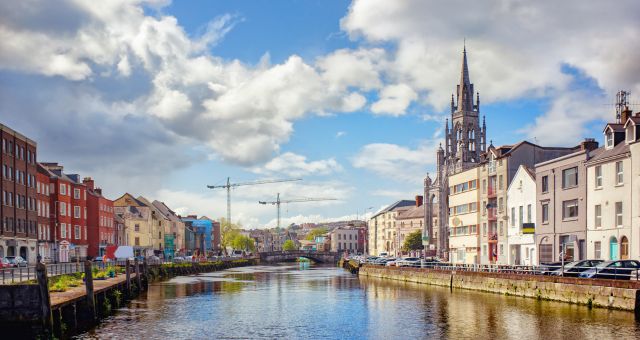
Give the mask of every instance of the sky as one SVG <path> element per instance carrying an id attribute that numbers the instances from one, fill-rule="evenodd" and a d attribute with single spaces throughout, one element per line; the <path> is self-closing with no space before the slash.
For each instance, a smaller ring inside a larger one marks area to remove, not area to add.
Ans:
<path id="1" fill-rule="evenodd" d="M 226 191 L 206 189 L 206 185 L 262 180 L 297 178 L 301 181 L 238 187 L 232 191 L 232 220 L 248 227 L 274 227 L 277 208 L 257 202 L 280 199 L 331 198 L 336 200 L 282 204 L 282 224 L 339 220 L 367 216 L 389 204 L 421 194 L 423 177 L 434 172 L 435 151 L 443 139 L 444 120 L 448 116 L 450 99 L 459 79 L 463 45 L 466 45 L 471 80 L 481 97 L 481 114 L 487 118 L 487 137 L 495 145 L 512 144 L 525 139 L 546 146 L 574 146 L 587 136 L 601 140 L 602 123 L 614 119 L 615 93 L 622 89 L 630 91 L 632 102 L 640 90 L 640 1 L 618 1 L 614 7 L 608 1 L 508 1 L 312 0 L 126 1 L 0 1 L 0 122 L 38 141 L 38 160 L 60 162 L 67 172 L 93 177 L 107 196 L 114 199 L 126 192 L 163 201 L 178 213 L 206 215 L 215 218 L 226 216 Z"/>

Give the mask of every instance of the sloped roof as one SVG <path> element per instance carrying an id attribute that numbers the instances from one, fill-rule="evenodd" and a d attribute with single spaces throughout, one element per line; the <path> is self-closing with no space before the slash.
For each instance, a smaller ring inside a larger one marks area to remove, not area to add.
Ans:
<path id="1" fill-rule="evenodd" d="M 610 128 L 615 132 L 620 132 L 624 131 L 624 125 L 619 123 L 608 123 L 603 130 L 604 133 L 608 128 Z"/>
<path id="2" fill-rule="evenodd" d="M 401 210 L 396 217 L 396 219 L 407 219 L 424 218 L 425 214 L 425 209 L 424 205 L 421 205 L 416 207 L 416 206 L 410 208 L 406 210 Z"/>
<path id="3" fill-rule="evenodd" d="M 587 165 L 600 162 L 605 161 L 610 158 L 616 158 L 616 157 L 630 152 L 629 145 L 624 142 L 620 142 L 612 148 L 607 150 L 603 147 L 595 150 L 594 151 L 601 149 L 598 153 L 595 153 L 591 159 L 586 163 Z"/>
<path id="4" fill-rule="evenodd" d="M 394 211 L 404 207 L 413 206 L 415 206 L 415 201 L 407 200 L 399 200 L 373 215 L 371 218 L 373 218 L 379 215 L 390 211 Z"/>

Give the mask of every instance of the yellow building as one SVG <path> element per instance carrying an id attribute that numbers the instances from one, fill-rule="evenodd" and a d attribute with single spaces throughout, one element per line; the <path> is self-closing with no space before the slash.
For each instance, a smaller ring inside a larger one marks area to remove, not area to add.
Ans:
<path id="1" fill-rule="evenodd" d="M 415 205 L 415 201 L 407 200 L 400 200 L 380 211 L 370 218 L 368 225 L 368 254 L 378 256 L 382 253 L 389 255 L 396 255 L 399 250 L 399 236 L 396 221 L 397 214 L 401 211 L 409 209 Z"/>
<path id="2" fill-rule="evenodd" d="M 126 237 L 126 243 L 133 247 L 136 255 L 148 256 L 153 255 L 158 244 L 158 235 L 153 225 L 152 213 L 151 209 L 147 204 L 128 193 L 126 193 L 114 201 L 114 212 L 118 215 L 123 218 L 124 222 Z"/>
<path id="3" fill-rule="evenodd" d="M 476 167 L 450 176 L 449 179 L 449 224 L 450 229 L 449 238 L 449 260 L 453 263 L 478 264 L 480 259 L 480 244 L 479 233 L 480 215 L 478 182 L 479 178 L 479 168 Z"/>

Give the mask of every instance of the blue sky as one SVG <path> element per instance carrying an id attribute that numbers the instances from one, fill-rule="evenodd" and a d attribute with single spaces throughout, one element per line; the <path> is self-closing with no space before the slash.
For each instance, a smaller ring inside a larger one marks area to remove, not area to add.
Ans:
<path id="1" fill-rule="evenodd" d="M 488 137 L 495 145 L 510 144 L 525 139 L 544 145 L 574 145 L 586 136 L 599 138 L 603 121 L 613 118 L 612 102 L 617 89 L 639 90 L 637 50 L 616 48 L 638 40 L 638 11 L 629 10 L 621 15 L 604 5 L 583 6 L 581 2 L 489 3 L 410 1 L 244 1 L 116 2 L 104 4 L 71 0 L 58 4 L 55 17 L 47 16 L 47 2 L 1 6 L 0 36 L 8 41 L 0 52 L 0 115 L 2 122 L 38 140 L 40 161 L 59 161 L 70 172 L 93 177 L 113 199 L 126 192 L 161 200 L 181 213 L 197 213 L 214 217 L 225 216 L 225 192 L 206 190 L 205 184 L 221 184 L 227 176 L 241 182 L 269 178 L 304 177 L 302 182 L 238 188 L 233 194 L 232 218 L 250 227 L 274 226 L 275 208 L 256 205 L 258 200 L 272 200 L 279 191 L 285 198 L 330 197 L 339 201 L 283 206 L 284 223 L 341 219 L 376 210 L 399 199 L 411 199 L 422 192 L 421 179 L 434 169 L 434 150 L 443 137 L 444 118 L 448 116 L 448 104 L 459 78 L 462 44 L 466 37 L 471 79 L 482 99 L 481 114 L 486 115 Z M 556 32 L 573 32 L 569 40 Z M 623 6 L 638 7 L 638 3 L 628 2 Z"/>

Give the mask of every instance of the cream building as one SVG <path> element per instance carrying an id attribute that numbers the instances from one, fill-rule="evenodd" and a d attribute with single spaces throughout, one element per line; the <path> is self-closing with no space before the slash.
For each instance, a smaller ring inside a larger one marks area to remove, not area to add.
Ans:
<path id="1" fill-rule="evenodd" d="M 640 174 L 640 113 L 636 113 L 634 117 L 629 117 L 625 124 L 626 140 L 629 146 L 631 157 L 631 171 L 630 175 L 632 179 L 631 184 L 632 195 L 631 200 L 632 203 L 631 208 L 632 219 L 631 220 L 633 237 L 638 241 L 631 241 L 631 257 L 636 260 L 640 258 Z"/>
<path id="2" fill-rule="evenodd" d="M 369 227 L 368 232 L 369 245 L 368 254 L 376 256 L 383 252 L 385 252 L 390 255 L 396 255 L 398 250 L 398 236 L 396 220 L 396 216 L 400 211 L 409 209 L 415 205 L 415 201 L 406 200 L 402 200 L 394 203 L 372 216 L 368 224 Z"/>
<path id="3" fill-rule="evenodd" d="M 358 229 L 347 227 L 338 227 L 333 230 L 329 233 L 331 241 L 331 251 L 340 252 L 357 253 L 358 245 Z"/>
<path id="4" fill-rule="evenodd" d="M 508 247 L 507 260 L 509 265 L 524 265 L 528 266 L 537 265 L 537 253 L 535 244 L 536 198 L 536 186 L 535 175 L 532 170 L 525 166 L 521 165 L 515 175 L 508 188 L 507 195 L 507 209 L 509 218 L 507 232 L 507 241 Z"/>
<path id="5" fill-rule="evenodd" d="M 126 244 L 132 246 L 136 255 L 149 256 L 154 254 L 154 245 L 158 244 L 157 234 L 153 225 L 152 214 L 151 208 L 145 203 L 130 194 L 126 193 L 114 201 L 114 213 L 123 218 L 126 236 Z"/>
<path id="6" fill-rule="evenodd" d="M 449 237 L 449 247 L 450 262 L 454 263 L 471 264 L 478 264 L 480 259 L 479 228 L 480 217 L 479 212 L 479 189 L 478 187 L 479 167 L 475 167 L 449 176 L 449 224 L 450 228 Z"/>
<path id="7" fill-rule="evenodd" d="M 633 240 L 638 238 L 638 226 L 632 227 L 632 182 L 639 179 L 632 177 L 632 161 L 630 149 L 630 145 L 636 136 L 625 136 L 626 132 L 623 123 L 611 123 L 606 125 L 604 132 L 605 141 L 604 150 L 587 162 L 587 252 L 588 258 L 611 260 L 638 258 L 637 244 Z M 634 244 L 637 248 L 632 248 L 630 244 Z"/>
<path id="8" fill-rule="evenodd" d="M 175 212 L 168 207 L 165 203 L 155 200 L 153 204 L 165 217 L 168 221 L 168 232 L 172 234 L 174 238 L 174 247 L 176 253 L 181 254 L 185 251 L 185 227 L 184 222 L 182 222 Z"/>
<path id="9" fill-rule="evenodd" d="M 424 224 L 425 208 L 423 205 L 423 196 L 416 196 L 415 204 L 416 205 L 405 210 L 400 210 L 396 217 L 396 224 L 398 228 L 398 247 L 401 249 L 404 244 L 406 236 L 414 232 L 419 231 L 422 233 Z M 402 252 L 406 254 L 408 252 Z"/>

